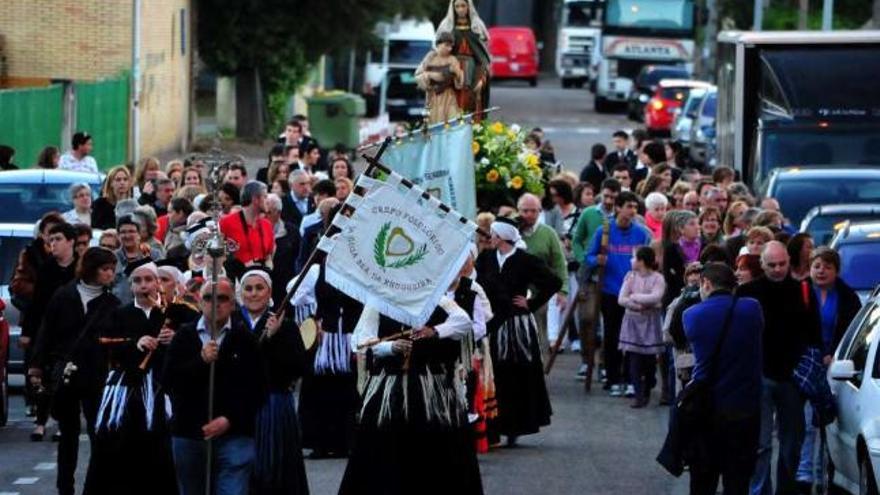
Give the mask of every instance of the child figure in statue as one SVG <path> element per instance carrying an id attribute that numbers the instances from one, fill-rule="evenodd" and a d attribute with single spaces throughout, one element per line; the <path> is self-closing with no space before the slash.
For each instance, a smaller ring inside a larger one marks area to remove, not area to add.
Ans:
<path id="1" fill-rule="evenodd" d="M 454 38 L 450 32 L 439 32 L 436 41 L 436 48 L 428 53 L 416 71 L 415 75 L 420 88 L 427 92 L 426 100 L 429 113 L 429 124 L 440 123 L 456 119 L 462 114 L 457 99 L 456 91 L 462 88 L 464 74 L 458 60 L 452 54 Z"/>
<path id="2" fill-rule="evenodd" d="M 454 39 L 452 54 L 458 59 L 464 73 L 464 82 L 462 88 L 457 91 L 458 105 L 464 113 L 480 112 L 488 107 L 489 99 L 490 60 L 488 46 L 489 38 L 488 31 L 479 16 L 473 4 L 473 0 L 450 0 L 447 16 L 442 21 L 437 29 L 438 33 L 450 32 Z M 482 115 L 476 115 L 473 121 L 478 122 L 482 119 Z"/>

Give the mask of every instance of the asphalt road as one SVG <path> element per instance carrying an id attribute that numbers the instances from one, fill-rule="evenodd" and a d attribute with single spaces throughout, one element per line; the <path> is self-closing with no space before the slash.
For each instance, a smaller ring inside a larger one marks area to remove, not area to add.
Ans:
<path id="1" fill-rule="evenodd" d="M 584 393 L 582 383 L 572 379 L 580 359 L 570 352 L 560 357 L 548 382 L 554 413 L 551 425 L 539 434 L 522 438 L 518 448 L 496 450 L 479 458 L 486 494 L 510 495 L 542 493 L 599 495 L 604 494 L 678 494 L 687 492 L 687 479 L 677 480 L 666 474 L 654 460 L 664 437 L 669 408 L 657 406 L 656 390 L 650 407 L 639 410 L 629 409 L 629 400 L 609 398 L 597 384 L 590 395 Z M 598 115 L 593 113 L 591 97 L 586 90 L 562 90 L 556 80 L 546 79 L 535 89 L 524 83 L 499 83 L 492 87 L 492 104 L 503 108 L 494 117 L 529 128 L 541 126 L 556 148 L 557 159 L 577 173 L 587 160 L 590 146 L 596 142 L 610 143 L 611 133 L 617 129 L 631 129 L 633 124 L 620 115 Z M 48 441 L 33 443 L 28 440 L 31 425 L 25 416 L 22 397 L 17 395 L 12 398 L 12 414 L 9 426 L 0 430 L 0 495 L 24 495 L 53 493 L 55 478 L 55 445 Z M 314 495 L 336 494 L 345 465 L 345 460 L 306 461 L 311 490 Z M 78 476 L 80 483 L 88 455 L 88 443 L 83 436 Z"/>

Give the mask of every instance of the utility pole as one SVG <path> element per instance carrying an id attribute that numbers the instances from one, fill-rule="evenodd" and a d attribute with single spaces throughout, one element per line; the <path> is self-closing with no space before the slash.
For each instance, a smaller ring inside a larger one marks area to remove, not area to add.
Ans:
<path id="1" fill-rule="evenodd" d="M 822 31 L 831 31 L 833 28 L 833 18 L 834 0 L 824 0 L 823 8 Z"/>
<path id="2" fill-rule="evenodd" d="M 715 61 L 717 50 L 718 12 L 717 0 L 706 0 L 706 16 L 707 14 L 704 42 L 704 56 L 703 72 L 705 77 L 709 80 L 715 80 Z"/>
<path id="3" fill-rule="evenodd" d="M 798 30 L 808 30 L 809 1 L 810 0 L 799 0 L 798 25 Z"/>
<path id="4" fill-rule="evenodd" d="M 763 18 L 764 0 L 754 0 L 754 8 L 753 25 L 752 29 L 755 31 L 762 31 Z"/>

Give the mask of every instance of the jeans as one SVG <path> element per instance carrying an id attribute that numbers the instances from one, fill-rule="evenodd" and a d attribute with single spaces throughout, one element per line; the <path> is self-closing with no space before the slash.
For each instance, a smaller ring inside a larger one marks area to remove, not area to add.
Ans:
<path id="1" fill-rule="evenodd" d="M 800 454 L 800 460 L 797 471 L 797 480 L 800 482 L 814 483 L 823 479 L 824 476 L 822 463 L 820 462 L 822 449 L 825 447 L 821 429 L 814 426 L 812 422 L 814 414 L 813 406 L 808 402 L 804 406 L 805 426 L 805 433 L 803 443 Z"/>
<path id="2" fill-rule="evenodd" d="M 604 362 L 608 386 L 622 383 L 622 365 L 623 363 L 622 352 L 618 349 L 619 337 L 625 309 L 619 305 L 617 295 L 608 294 L 603 292 L 601 295 L 601 308 L 604 326 L 603 346 Z"/>
<path id="3" fill-rule="evenodd" d="M 777 485 L 776 494 L 796 494 L 798 489 L 796 478 L 804 432 L 804 401 L 795 383 L 791 381 L 775 381 L 764 377 L 761 410 L 761 422 L 757 463 L 751 484 L 751 495 L 772 495 L 773 490 L 770 472 L 771 465 L 774 418 L 778 429 L 779 453 L 777 464 Z"/>
<path id="4" fill-rule="evenodd" d="M 754 470 L 760 425 L 760 416 L 754 416 L 735 419 L 717 419 L 707 441 L 710 448 L 708 455 L 690 465 L 690 495 L 715 495 L 720 478 L 723 482 L 723 495 L 746 495 L 749 491 L 749 482 Z"/>
<path id="5" fill-rule="evenodd" d="M 223 436 L 212 441 L 212 493 L 216 495 L 238 495 L 248 493 L 249 479 L 252 471 L 255 454 L 254 441 L 252 437 L 238 436 Z M 172 437 L 172 448 L 180 495 L 203 495 L 205 492 L 207 452 L 207 442 L 203 440 L 178 437 Z"/>

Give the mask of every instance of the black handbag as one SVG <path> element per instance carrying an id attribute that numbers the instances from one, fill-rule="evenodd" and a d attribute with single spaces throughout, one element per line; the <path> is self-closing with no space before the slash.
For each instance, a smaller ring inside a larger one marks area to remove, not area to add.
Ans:
<path id="1" fill-rule="evenodd" d="M 708 376 L 706 380 L 691 380 L 678 395 L 671 411 L 669 430 L 661 451 L 656 460 L 675 476 L 680 476 L 685 465 L 689 465 L 691 461 L 706 455 L 705 435 L 711 426 L 714 416 L 714 384 L 717 359 L 728 332 L 738 299 L 735 295 L 727 312 L 718 340 L 709 359 Z"/>

